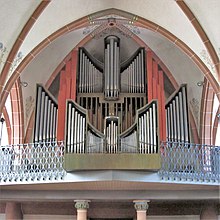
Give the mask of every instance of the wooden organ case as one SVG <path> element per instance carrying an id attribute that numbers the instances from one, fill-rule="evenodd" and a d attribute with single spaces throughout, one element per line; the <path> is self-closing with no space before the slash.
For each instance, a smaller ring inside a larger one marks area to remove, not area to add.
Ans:
<path id="1" fill-rule="evenodd" d="M 73 50 L 68 61 L 60 74 L 60 83 L 58 101 L 45 89 L 41 85 L 37 85 L 36 109 L 35 113 L 34 142 L 64 140 L 65 144 L 64 167 L 67 171 L 80 170 L 112 170 L 116 169 L 121 170 L 156 170 L 160 169 L 160 140 L 164 141 L 189 142 L 189 127 L 186 85 L 182 85 L 179 90 L 172 95 L 165 105 L 163 73 L 154 59 L 150 51 L 145 52 L 145 48 L 140 48 L 127 60 L 121 63 L 120 60 L 120 39 L 116 36 L 110 35 L 104 39 L 103 63 L 98 60 L 89 53 L 86 49 L 82 47 L 77 50 Z"/>
<path id="2" fill-rule="evenodd" d="M 66 108 L 66 143 L 65 166 L 68 171 L 75 170 L 86 169 L 149 169 L 154 170 L 159 169 L 160 165 L 158 150 L 159 146 L 158 109 L 158 102 L 155 100 L 147 104 L 146 57 L 144 48 L 140 48 L 126 61 L 120 64 L 120 39 L 112 35 L 105 38 L 104 43 L 104 62 L 102 63 L 90 55 L 85 48 L 79 48 L 78 53 L 77 84 L 77 93 L 76 102 L 68 100 Z"/>

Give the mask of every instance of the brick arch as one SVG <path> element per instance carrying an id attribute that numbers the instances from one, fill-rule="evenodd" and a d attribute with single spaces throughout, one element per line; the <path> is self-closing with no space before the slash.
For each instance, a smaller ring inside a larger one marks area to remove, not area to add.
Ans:
<path id="1" fill-rule="evenodd" d="M 84 27 L 89 24 L 89 18 L 90 19 L 91 22 L 91 18 L 95 18 L 101 16 L 107 15 L 113 13 L 117 15 L 121 15 L 130 19 L 134 22 L 134 24 L 150 30 L 155 31 L 162 35 L 166 38 L 171 41 L 179 48 L 184 52 L 185 52 L 187 56 L 191 58 L 211 84 L 219 100 L 220 100 L 220 94 L 219 85 L 214 77 L 207 67 L 197 55 L 182 41 L 174 35 L 165 29 L 158 25 L 146 19 L 136 16 L 124 11 L 116 9 L 108 9 L 103 11 L 97 12 L 93 14 L 88 17 L 86 16 L 63 27 L 49 36 L 49 37 L 45 39 L 29 53 L 16 69 L 7 83 L 2 94 L 2 101 L 0 104 L 0 112 L 3 107 L 7 97 L 8 93 L 12 87 L 14 83 L 20 75 L 23 70 L 34 58 L 41 51 L 49 44 L 56 39 L 66 33 L 80 28 Z"/>
<path id="2" fill-rule="evenodd" d="M 201 144 L 206 144 L 211 145 L 212 143 L 212 116 L 213 112 L 212 111 L 213 109 L 214 93 L 213 89 L 209 82 L 205 79 L 203 87 L 202 96 L 201 108 L 200 115 L 200 128 Z"/>
<path id="3" fill-rule="evenodd" d="M 2 71 L 0 77 L 0 95 L 2 91 L 2 88 L 4 88 L 4 85 L 6 81 L 8 73 L 15 57 L 19 49 L 27 35 L 34 24 L 37 20 L 37 19 L 50 2 L 51 1 L 42 1 L 30 17 L 19 35 L 16 40 L 8 56 Z"/>
<path id="4" fill-rule="evenodd" d="M 214 65 L 216 72 L 218 73 L 220 72 L 219 65 L 219 59 L 217 54 L 211 42 L 206 33 L 203 29 L 198 20 L 190 9 L 187 5 L 183 0 L 176 0 L 176 2 L 178 5 L 188 18 L 191 23 L 194 27 L 196 31 L 200 37 L 204 45 L 209 53 Z"/>
<path id="5" fill-rule="evenodd" d="M 11 125 L 8 112 L 5 106 L 4 107 L 2 113 L 5 120 L 6 127 L 8 136 L 8 142 L 10 146 L 11 142 L 11 134 L 12 136 L 11 132 L 12 128 L 11 130 Z"/>
<path id="6" fill-rule="evenodd" d="M 220 126 L 220 119 L 218 115 L 220 114 L 220 105 L 218 109 L 218 110 L 215 116 L 212 130 L 212 135 L 213 133 L 212 140 L 212 145 L 215 145 L 216 143 L 217 133 L 217 129 L 219 129 L 218 126 Z"/>
<path id="7" fill-rule="evenodd" d="M 24 135 L 24 121 L 23 106 L 22 99 L 23 101 L 21 87 L 20 83 L 20 79 L 18 79 L 14 84 L 11 90 L 10 91 L 11 102 L 12 112 L 12 124 L 11 131 L 12 129 L 11 142 L 13 144 L 18 144 L 23 143 Z"/>

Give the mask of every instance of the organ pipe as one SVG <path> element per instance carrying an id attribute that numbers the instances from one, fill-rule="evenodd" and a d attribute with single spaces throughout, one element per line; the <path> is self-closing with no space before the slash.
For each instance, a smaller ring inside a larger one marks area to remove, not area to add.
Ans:
<path id="1" fill-rule="evenodd" d="M 46 90 L 42 85 L 38 84 L 37 85 L 37 90 L 35 115 L 34 136 L 34 142 L 43 142 L 54 141 L 56 140 L 56 136 L 57 114 L 58 107 L 57 103 L 49 91 Z"/>
<path id="2" fill-rule="evenodd" d="M 107 36 L 109 37 L 105 38 L 105 51 L 104 55 L 105 55 L 104 61 L 105 59 L 104 67 L 105 85 L 104 89 L 105 99 L 110 100 L 117 100 L 119 96 L 119 83 L 120 79 L 119 58 L 119 38 L 115 36 Z"/>
<path id="3" fill-rule="evenodd" d="M 90 56 L 89 55 L 87 51 L 83 48 L 79 48 L 79 53 L 78 60 L 79 58 L 78 75 L 78 92 L 81 93 L 101 92 L 102 92 L 102 87 L 103 69 L 103 65 L 102 65 L 94 58 Z"/>
<path id="4" fill-rule="evenodd" d="M 145 93 L 146 89 L 145 82 L 145 67 L 144 63 L 145 57 L 145 53 L 144 48 L 141 48 L 137 50 L 132 57 L 132 59 L 130 59 L 123 64 L 122 65 L 121 69 L 122 69 L 121 77 L 126 84 L 124 85 L 122 85 L 122 92 L 135 93 Z"/>
<path id="5" fill-rule="evenodd" d="M 167 140 L 177 142 L 189 142 L 189 118 L 188 114 L 187 97 L 187 89 L 186 85 L 182 85 L 171 97 L 167 102 L 165 107 L 166 109 L 167 132 Z"/>

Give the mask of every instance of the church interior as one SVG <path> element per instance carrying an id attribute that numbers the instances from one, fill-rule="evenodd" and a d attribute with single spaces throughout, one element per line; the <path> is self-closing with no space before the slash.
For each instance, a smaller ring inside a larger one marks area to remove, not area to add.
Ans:
<path id="1" fill-rule="evenodd" d="M 220 25 L 220 0 L 214 0 L 125 0 L 34 0 L 20 0 L 8 1 L 0 0 L 0 22 L 2 29 L 0 33 L 0 214 L 0 220 L 48 220 L 53 219 L 102 220 L 107 219 L 136 220 L 220 220 L 220 82 Z"/>

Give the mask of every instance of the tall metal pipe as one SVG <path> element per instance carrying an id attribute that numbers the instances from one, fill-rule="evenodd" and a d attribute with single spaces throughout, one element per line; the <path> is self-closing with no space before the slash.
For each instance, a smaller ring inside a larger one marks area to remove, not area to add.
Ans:
<path id="1" fill-rule="evenodd" d="M 117 49 L 119 40 L 116 36 L 108 36 L 105 40 L 105 57 L 104 62 L 105 60 L 104 66 L 105 74 L 105 98 L 108 99 L 116 99 L 118 98 L 119 84 L 119 76 L 120 78 L 119 69 L 119 56 L 118 54 L 119 50 Z"/>
<path id="2" fill-rule="evenodd" d="M 72 106 L 70 102 L 68 105 L 68 111 L 67 126 L 67 153 L 70 153 L 71 151 L 71 135 L 72 137 L 71 132 L 71 126 L 72 128 L 71 124 L 72 120 L 71 121 L 72 111 Z"/>
<path id="3" fill-rule="evenodd" d="M 152 108 L 149 108 L 149 124 L 150 130 L 149 128 L 150 132 L 150 153 L 153 153 L 153 146 L 154 142 L 153 135 L 153 121 Z"/>
<path id="4" fill-rule="evenodd" d="M 45 105 L 44 101 L 45 97 L 45 92 L 42 92 L 41 97 L 42 95 L 41 101 L 40 116 L 40 120 L 39 135 L 39 140 L 40 142 L 43 141 L 43 127 L 44 113 L 44 103 Z"/>
<path id="5" fill-rule="evenodd" d="M 177 141 L 180 141 L 181 140 L 180 131 L 180 122 L 181 124 L 180 120 L 180 116 L 179 103 L 179 97 L 177 96 L 175 97 L 176 107 L 176 113 L 177 119 L 176 117 L 177 123 Z"/>
<path id="6" fill-rule="evenodd" d="M 47 132 L 46 133 L 47 137 L 47 141 L 50 141 L 50 127 L 51 129 L 50 122 L 51 108 L 51 101 L 49 98 L 48 102 L 48 106 L 47 119 Z"/>
<path id="7" fill-rule="evenodd" d="M 71 128 L 70 126 L 71 132 L 71 140 L 70 144 L 71 148 L 70 152 L 72 153 L 74 152 L 74 148 L 75 134 L 75 128 L 76 130 L 75 125 L 75 119 L 76 121 L 75 116 L 75 109 L 76 108 L 72 107 L 71 119 L 68 120 L 71 120 Z"/>
<path id="8" fill-rule="evenodd" d="M 187 109 L 187 105 L 186 96 L 186 88 L 184 87 L 182 87 L 183 95 L 183 106 L 184 122 L 185 122 L 184 125 L 185 141 L 186 142 L 190 141 L 189 140 L 188 127 Z"/>
<path id="9" fill-rule="evenodd" d="M 178 97 L 179 95 L 179 101 L 180 115 L 180 123 L 181 137 L 181 141 L 184 141 L 185 134 L 184 133 L 184 118 L 183 113 L 184 115 L 183 110 L 183 103 L 182 92 L 179 92 Z"/>
<path id="10" fill-rule="evenodd" d="M 152 105 L 153 107 L 152 106 L 153 110 L 153 126 L 154 132 L 153 130 L 154 140 L 154 153 L 158 152 L 157 151 L 157 141 L 156 136 L 157 132 L 156 121 L 156 108 L 155 104 Z"/>

